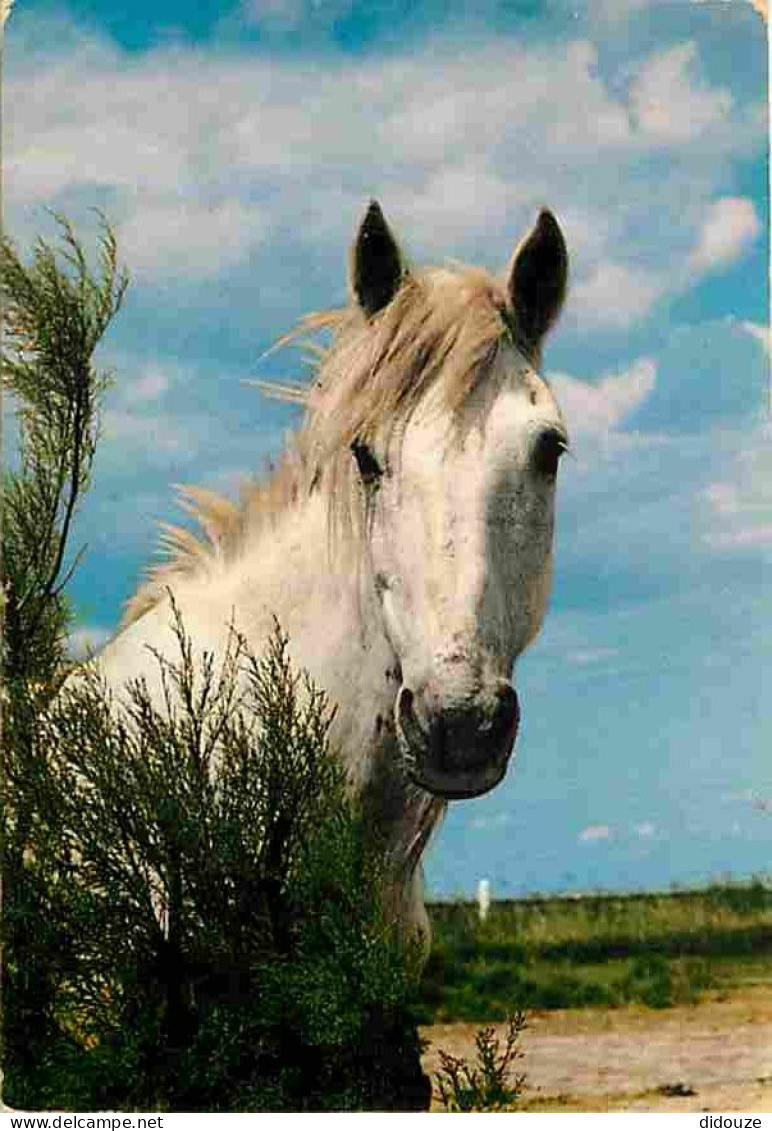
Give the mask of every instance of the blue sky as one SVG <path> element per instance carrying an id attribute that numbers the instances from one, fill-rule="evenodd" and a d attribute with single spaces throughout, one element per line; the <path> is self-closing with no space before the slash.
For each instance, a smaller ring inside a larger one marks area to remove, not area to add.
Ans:
<path id="1" fill-rule="evenodd" d="M 454 806 L 427 859 L 431 894 L 471 893 L 484 875 L 498 896 L 534 891 L 659 887 L 769 871 L 772 841 L 772 717 L 762 678 L 771 668 L 772 464 L 769 421 L 767 58 L 762 22 L 746 0 L 480 0 L 475 5 L 425 0 L 243 0 L 235 3 L 89 0 L 64 4 L 18 0 L 5 38 L 4 183 L 6 226 L 22 247 L 50 228 L 45 206 L 63 209 L 88 235 L 93 204 L 110 216 L 135 283 L 98 360 L 118 373 L 106 410 L 93 490 L 76 533 L 90 548 L 73 586 L 81 635 L 100 642 L 111 632 L 155 545 L 157 520 L 178 518 L 170 483 L 196 482 L 228 492 L 281 446 L 295 410 L 262 401 L 241 379 L 286 374 L 294 357 L 257 358 L 299 315 L 344 299 L 346 249 L 367 198 L 376 195 L 415 262 L 461 258 L 499 270 L 542 203 L 560 215 L 572 254 L 572 288 L 564 318 L 548 344 L 544 367 L 568 418 L 575 454 L 561 468 L 555 593 L 543 635 L 518 665 L 524 716 L 516 764 L 501 787 L 483 799 Z"/>

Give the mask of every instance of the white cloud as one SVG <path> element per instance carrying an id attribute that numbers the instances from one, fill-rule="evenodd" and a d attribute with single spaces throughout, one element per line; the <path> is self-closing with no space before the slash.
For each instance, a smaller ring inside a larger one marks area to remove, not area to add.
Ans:
<path id="1" fill-rule="evenodd" d="M 170 199 L 158 201 L 133 214 L 129 220 L 117 227 L 123 253 L 137 275 L 152 274 L 156 277 L 191 274 L 199 279 L 215 275 L 239 262 L 262 241 L 267 227 L 263 211 L 259 207 L 243 205 L 233 198 L 214 205 Z"/>
<path id="2" fill-rule="evenodd" d="M 641 358 L 633 364 L 629 370 L 620 374 L 608 374 L 593 384 L 564 374 L 549 374 L 549 380 L 554 389 L 572 435 L 595 435 L 609 433 L 622 424 L 625 418 L 642 403 L 655 387 L 657 370 L 656 365 L 651 358 Z"/>
<path id="3" fill-rule="evenodd" d="M 763 425 L 748 438 L 747 446 L 733 460 L 726 478 L 712 481 L 701 493 L 700 498 L 703 505 L 703 540 L 713 551 L 725 553 L 772 549 L 772 436 L 769 425 Z"/>
<path id="4" fill-rule="evenodd" d="M 108 395 L 108 404 L 121 411 L 125 408 L 131 412 L 141 405 L 145 410 L 162 402 L 171 390 L 190 379 L 184 368 L 175 361 L 167 358 L 148 358 L 134 352 L 111 350 L 106 352 L 106 362 L 110 370 L 117 374 L 117 382 Z"/>
<path id="5" fill-rule="evenodd" d="M 379 75 L 385 86 L 376 97 L 385 114 L 377 138 L 392 156 L 422 163 L 458 158 L 458 154 L 489 153 L 499 171 L 512 177 L 516 161 L 516 181 L 544 177 L 543 155 L 557 148 L 566 156 L 582 158 L 626 143 L 630 134 L 626 106 L 613 97 L 598 72 L 596 48 L 586 40 L 579 40 L 551 50 L 540 47 L 525 49 L 507 41 L 500 44 L 489 43 L 460 55 L 449 46 L 437 56 L 439 65 L 430 70 L 417 58 L 409 56 L 383 64 Z M 372 72 L 365 77 L 367 96 L 372 97 Z"/>
<path id="6" fill-rule="evenodd" d="M 580 258 L 596 259 L 591 268 L 582 272 L 571 290 L 569 308 L 571 320 L 578 326 L 624 329 L 646 316 L 663 297 L 676 295 L 688 289 L 698 278 L 735 262 L 745 253 L 761 233 L 761 224 L 751 198 L 724 197 L 699 205 L 695 202 L 681 220 L 681 224 L 694 229 L 691 250 L 679 250 L 670 260 L 667 271 L 657 270 L 634 263 L 620 263 L 603 255 L 611 240 L 608 233 L 604 242 L 589 243 L 590 231 L 584 230 L 585 240 L 579 242 Z M 662 218 L 663 228 L 673 219 L 664 211 Z M 648 223 L 656 223 L 657 217 L 652 213 Z M 628 250 L 634 246 L 634 237 L 628 241 Z"/>
<path id="7" fill-rule="evenodd" d="M 155 364 L 151 363 L 144 366 L 138 378 L 131 387 L 130 395 L 135 401 L 146 402 L 154 402 L 161 398 L 169 388 L 171 383 L 169 371 Z"/>
<path id="8" fill-rule="evenodd" d="M 591 825 L 584 828 L 578 835 L 577 839 L 581 842 L 586 842 L 605 841 L 611 839 L 612 833 L 610 826 L 604 825 Z"/>
<path id="9" fill-rule="evenodd" d="M 470 830 L 493 830 L 502 828 L 511 823 L 511 814 L 507 812 L 500 812 L 485 816 L 477 817 L 470 820 L 469 825 Z"/>
<path id="10" fill-rule="evenodd" d="M 730 530 L 718 531 L 707 536 L 708 543 L 716 550 L 735 550 L 746 549 L 755 550 L 766 547 L 772 548 L 772 521 L 766 522 L 755 521 L 742 525 L 737 524 Z"/>
<path id="11" fill-rule="evenodd" d="M 590 17 L 600 23 L 611 25 L 613 27 L 648 9 L 657 0 L 588 0 L 587 6 Z"/>
<path id="12" fill-rule="evenodd" d="M 276 21 L 282 25 L 295 26 L 301 22 L 306 10 L 305 0 L 245 0 L 241 8 L 241 14 L 247 23 L 258 23 Z"/>
<path id="13" fill-rule="evenodd" d="M 590 275 L 576 283 L 570 294 L 571 314 L 574 321 L 591 327 L 604 326 L 623 329 L 646 315 L 657 301 L 668 291 L 670 280 L 664 276 L 658 276 L 647 270 L 610 261 L 603 261 L 596 266 Z"/>
<path id="14" fill-rule="evenodd" d="M 652 186 L 652 203 L 643 225 L 656 228 L 663 252 L 670 242 L 678 244 L 668 259 L 667 270 L 631 261 L 623 263 L 608 257 L 607 250 L 614 241 L 614 227 L 608 223 L 599 232 L 579 223 L 577 248 L 580 270 L 570 293 L 569 316 L 575 325 L 589 328 L 602 327 L 624 329 L 648 315 L 660 300 L 686 292 L 699 278 L 739 260 L 760 235 L 762 227 L 753 202 L 750 198 L 729 197 L 703 201 L 700 187 L 695 183 L 695 199 L 680 214 L 672 208 L 681 191 L 673 182 L 671 201 L 657 186 Z M 625 235 L 625 252 L 633 254 L 637 236 L 628 230 Z M 631 216 L 626 216 L 628 228 L 632 225 Z M 684 238 L 691 233 L 690 243 Z M 602 231 L 604 239 L 597 238 Z"/>
<path id="15" fill-rule="evenodd" d="M 761 232 L 761 225 L 752 201 L 747 198 L 725 197 L 713 202 L 708 209 L 698 234 L 697 243 L 690 257 L 689 266 L 696 272 L 710 271 L 730 264 L 740 258 Z"/>
<path id="16" fill-rule="evenodd" d="M 565 661 L 571 666 L 582 667 L 595 666 L 616 657 L 620 654 L 618 649 L 614 648 L 598 647 L 600 648 L 586 648 L 570 650 L 564 656 Z"/>
<path id="17" fill-rule="evenodd" d="M 628 107 L 617 97 L 612 94 L 599 74 L 597 49 L 591 42 L 579 41 L 569 45 L 560 70 L 555 74 L 551 65 L 543 74 L 545 98 L 561 100 L 561 111 L 544 114 L 546 140 L 564 152 L 567 158 L 579 154 L 625 149 L 633 141 Z M 555 78 L 560 83 L 559 91 L 552 85 Z"/>
<path id="18" fill-rule="evenodd" d="M 57 57 L 33 60 L 8 82 L 7 140 L 4 158 L 12 199 L 26 203 L 47 202 L 53 195 L 78 185 L 142 192 L 143 186 L 171 190 L 185 183 L 189 157 L 201 128 L 197 123 L 203 109 L 201 93 L 196 94 L 188 61 L 175 72 L 153 61 L 132 65 L 125 63 L 111 45 L 101 40 L 80 38 Z"/>
<path id="19" fill-rule="evenodd" d="M 768 326 L 761 325 L 750 321 L 744 321 L 740 323 L 741 328 L 752 337 L 760 342 L 767 356 L 768 360 L 772 360 L 772 329 Z"/>
<path id="20" fill-rule="evenodd" d="M 605 253 L 609 243 L 613 226 L 612 215 L 585 205 L 568 203 L 560 208 L 560 221 L 570 252 L 572 263 L 582 265 L 585 269 L 590 265 L 599 261 Z M 573 303 L 576 289 L 572 286 L 569 299 Z"/>
<path id="21" fill-rule="evenodd" d="M 353 10 L 355 0 L 243 0 L 241 7 L 241 15 L 247 24 L 266 25 L 281 29 L 295 29 L 309 21 L 326 26 L 347 15 Z"/>
<path id="22" fill-rule="evenodd" d="M 585 325 L 624 328 L 644 316 L 661 296 L 683 285 L 683 265 L 697 240 L 701 202 L 709 200 L 734 153 L 764 140 L 763 113 L 738 115 L 724 94 L 694 77 L 695 48 L 688 44 L 644 62 L 628 90 L 621 74 L 603 74 L 596 46 L 585 40 L 544 46 L 478 36 L 463 49 L 445 32 L 432 41 L 429 67 L 426 47 L 359 58 L 341 56 L 311 68 L 306 59 L 176 45 L 130 55 L 74 26 L 58 27 L 53 41 L 43 20 L 29 57 L 11 57 L 6 70 L 6 216 L 13 231 L 29 223 L 30 204 L 66 204 L 68 212 L 99 200 L 116 223 L 129 265 L 149 277 L 205 278 L 247 259 L 255 248 L 269 245 L 275 257 L 290 239 L 342 247 L 365 199 L 376 194 L 407 231 L 409 248 L 465 257 L 490 244 L 490 231 L 501 231 L 501 265 L 540 204 L 548 203 L 566 218 L 576 278 L 569 307 Z M 683 216 L 683 184 L 641 159 L 671 145 L 644 93 L 659 75 L 679 102 L 671 115 L 700 125 L 679 142 L 684 156 L 702 154 L 701 179 L 689 172 L 690 212 Z M 348 8 L 348 0 L 310 7 L 299 0 L 257 0 L 246 8 L 257 18 L 291 23 L 301 18 L 326 19 Z M 663 257 L 694 228 L 693 240 L 668 258 L 667 272 L 645 264 L 655 222 Z M 649 126 L 633 128 L 636 113 Z M 635 191 L 619 193 L 634 177 Z"/>
<path id="23" fill-rule="evenodd" d="M 614 587 L 605 578 L 622 575 L 621 588 L 647 592 L 676 582 L 682 589 L 709 567 L 728 569 L 731 556 L 769 558 L 772 517 L 772 436 L 759 415 L 765 411 L 758 393 L 768 384 L 769 364 L 762 353 L 763 335 L 743 327 L 733 318 L 690 325 L 686 339 L 681 329 L 666 336 L 656 354 L 636 359 L 621 373 L 602 373 L 592 380 L 546 371 L 567 422 L 573 456 L 563 462 L 559 486 L 558 565 L 570 576 L 595 579 L 593 592 L 611 594 Z M 622 640 L 576 639 L 565 642 L 563 655 L 611 646 L 623 650 L 611 663 L 615 673 L 635 660 Z M 572 667 L 578 678 L 590 678 L 595 670 L 589 665 Z"/>
<path id="24" fill-rule="evenodd" d="M 492 228 L 506 231 L 508 222 L 514 211 L 530 205 L 535 214 L 538 197 L 528 185 L 513 185 L 496 174 L 468 162 L 441 167 L 418 188 L 407 186 L 390 191 L 388 195 L 388 213 L 398 229 L 405 228 L 415 232 L 422 245 L 423 254 L 432 254 L 444 257 L 457 240 L 459 232 L 483 234 Z M 501 246 L 499 267 L 503 268 L 510 258 L 515 244 Z"/>
<path id="25" fill-rule="evenodd" d="M 697 46 L 693 41 L 678 44 L 647 59 L 637 72 L 630 89 L 630 105 L 633 118 L 640 134 L 652 142 L 670 145 L 682 144 L 700 137 L 712 128 L 727 121 L 734 106 L 730 91 L 723 89 L 710 89 L 693 78 L 692 72 L 697 56 Z"/>

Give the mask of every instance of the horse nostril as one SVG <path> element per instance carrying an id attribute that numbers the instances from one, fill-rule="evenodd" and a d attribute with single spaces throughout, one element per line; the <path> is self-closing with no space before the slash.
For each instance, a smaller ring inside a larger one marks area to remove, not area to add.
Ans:
<path id="1" fill-rule="evenodd" d="M 497 693 L 498 703 L 493 721 L 493 734 L 497 743 L 509 746 L 514 742 L 520 719 L 520 711 L 518 698 L 514 689 L 509 685 L 504 685 Z"/>

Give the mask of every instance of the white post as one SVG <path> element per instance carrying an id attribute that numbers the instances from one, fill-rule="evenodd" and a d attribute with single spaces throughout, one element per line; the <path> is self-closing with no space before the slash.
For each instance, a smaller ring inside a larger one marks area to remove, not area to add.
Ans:
<path id="1" fill-rule="evenodd" d="M 480 922 L 485 922 L 490 908 L 490 885 L 488 879 L 481 879 L 478 884 L 477 897 L 479 918 Z"/>

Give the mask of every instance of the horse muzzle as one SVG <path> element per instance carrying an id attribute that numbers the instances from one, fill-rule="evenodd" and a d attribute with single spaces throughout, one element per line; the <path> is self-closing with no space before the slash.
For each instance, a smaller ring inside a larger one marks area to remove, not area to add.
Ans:
<path id="1" fill-rule="evenodd" d="M 487 793 L 502 780 L 513 750 L 520 719 L 519 701 L 516 693 L 509 683 L 500 680 L 491 692 L 478 695 L 471 701 L 453 702 L 444 706 L 425 695 L 416 694 L 406 686 L 401 687 L 395 706 L 396 731 L 406 772 L 414 784 L 434 795 L 448 800 L 470 798 Z"/>

